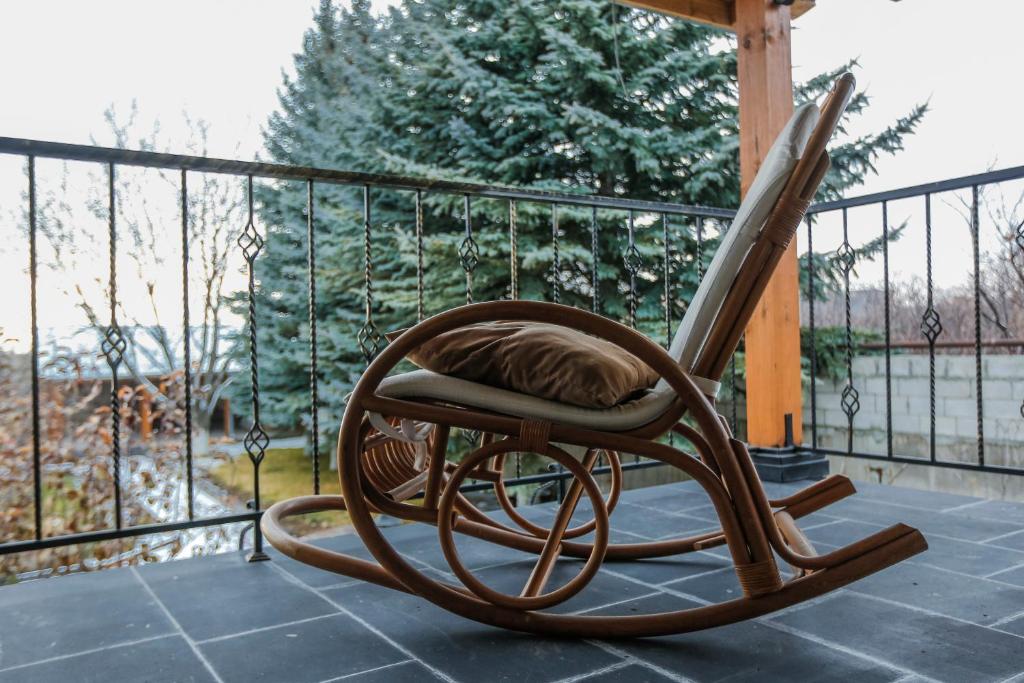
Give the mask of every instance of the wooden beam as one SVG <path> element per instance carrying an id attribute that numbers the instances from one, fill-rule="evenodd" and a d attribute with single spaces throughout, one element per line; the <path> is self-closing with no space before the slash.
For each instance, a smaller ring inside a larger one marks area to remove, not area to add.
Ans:
<path id="1" fill-rule="evenodd" d="M 650 10 L 730 30 L 735 30 L 736 10 L 736 0 L 618 0 L 619 4 Z M 795 0 L 790 7 L 791 18 L 798 17 L 815 7 L 815 0 Z"/>
<path id="2" fill-rule="evenodd" d="M 798 273 L 795 239 L 778 267 L 745 332 L 748 440 L 753 446 L 782 447 L 785 438 L 784 415 L 792 413 L 795 443 L 801 442 L 801 410 L 802 402 Z M 735 0 L 738 57 L 741 193 L 747 191 L 772 143 L 793 113 L 790 40 L 790 7 L 773 4 L 772 0 Z"/>
<path id="3" fill-rule="evenodd" d="M 643 9 L 648 9 L 673 16 L 715 26 L 720 28 L 731 29 L 735 21 L 734 6 L 733 0 L 619 0 L 620 4 L 627 5 Z"/>

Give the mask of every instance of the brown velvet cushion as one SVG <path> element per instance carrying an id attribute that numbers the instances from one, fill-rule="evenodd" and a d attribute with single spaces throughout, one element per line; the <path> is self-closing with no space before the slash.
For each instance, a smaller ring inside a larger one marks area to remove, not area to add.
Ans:
<path id="1" fill-rule="evenodd" d="M 606 408 L 617 404 L 652 386 L 659 378 L 647 365 L 610 342 L 564 327 L 549 324 L 509 321 L 501 321 L 471 325 L 444 333 L 426 342 L 409 354 L 408 359 L 424 369 L 563 403 L 592 408 Z M 387 338 L 393 341 L 405 330 L 388 333 Z"/>

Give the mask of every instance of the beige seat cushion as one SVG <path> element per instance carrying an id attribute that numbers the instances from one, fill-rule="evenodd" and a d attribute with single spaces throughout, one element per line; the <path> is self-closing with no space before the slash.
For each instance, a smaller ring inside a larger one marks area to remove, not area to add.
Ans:
<path id="1" fill-rule="evenodd" d="M 529 418 L 607 431 L 626 431 L 640 427 L 658 418 L 667 410 L 675 397 L 674 392 L 649 390 L 632 400 L 607 408 L 585 408 L 539 398 L 518 392 L 488 386 L 478 383 L 425 370 L 416 370 L 385 378 L 378 388 L 379 395 L 399 399 L 432 399 L 524 418 Z"/>
<path id="2" fill-rule="evenodd" d="M 513 391 L 543 399 L 586 408 L 608 408 L 634 398 L 657 382 L 657 375 L 643 362 L 610 342 L 558 325 L 518 321 L 499 321 L 471 325 L 446 332 L 422 344 L 407 357 L 419 367 L 441 374 Z"/>

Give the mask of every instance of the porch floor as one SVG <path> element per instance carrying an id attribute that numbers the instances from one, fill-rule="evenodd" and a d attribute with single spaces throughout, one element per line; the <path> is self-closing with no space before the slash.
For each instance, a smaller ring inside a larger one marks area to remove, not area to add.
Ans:
<path id="1" fill-rule="evenodd" d="M 251 564 L 233 554 L 30 582 L 0 588 L 0 682 L 49 681 L 353 681 L 557 681 L 561 680 L 630 681 L 1002 681 L 1024 675 L 1024 505 L 876 485 L 858 484 L 859 493 L 801 521 L 819 551 L 854 540 L 898 520 L 923 529 L 930 551 L 828 596 L 750 622 L 682 636 L 630 641 L 577 641 L 538 638 L 498 630 L 458 618 L 420 599 L 310 568 L 271 552 L 273 561 Z M 739 595 L 722 548 L 665 560 L 607 565 L 593 582 L 561 609 L 621 614 L 702 604 Z M 709 528 L 714 516 L 691 482 L 627 491 L 613 517 L 613 540 L 652 539 Z M 461 557 L 484 581 L 499 589 L 521 585 L 533 564 L 525 554 L 459 538 Z M 432 528 L 404 524 L 385 530 L 401 552 L 427 572 L 445 576 L 446 565 Z M 355 535 L 340 535 L 317 542 L 368 557 Z M 551 505 L 525 508 L 530 516 L 551 518 Z M 773 497 L 799 487 L 792 484 L 768 484 Z M 552 581 L 567 580 L 572 567 L 566 563 Z"/>

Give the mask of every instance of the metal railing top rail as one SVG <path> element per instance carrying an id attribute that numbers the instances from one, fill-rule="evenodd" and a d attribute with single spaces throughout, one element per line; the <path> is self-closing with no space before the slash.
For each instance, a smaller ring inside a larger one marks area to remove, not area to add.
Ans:
<path id="1" fill-rule="evenodd" d="M 816 203 L 810 206 L 806 214 L 810 215 L 842 209 L 875 204 L 970 188 L 985 185 L 1020 179 L 1024 179 L 1024 166 L 1015 166 L 981 173 L 926 183 L 880 192 Z"/>
<path id="2" fill-rule="evenodd" d="M 587 194 L 574 194 L 496 185 L 319 168 L 144 151 L 6 137 L 0 137 L 0 154 L 156 168 L 246 176 L 358 186 L 370 186 L 397 190 L 441 192 L 451 194 L 471 194 L 485 198 L 592 207 L 605 209 L 729 219 L 735 215 L 735 210 L 718 208 Z"/>

